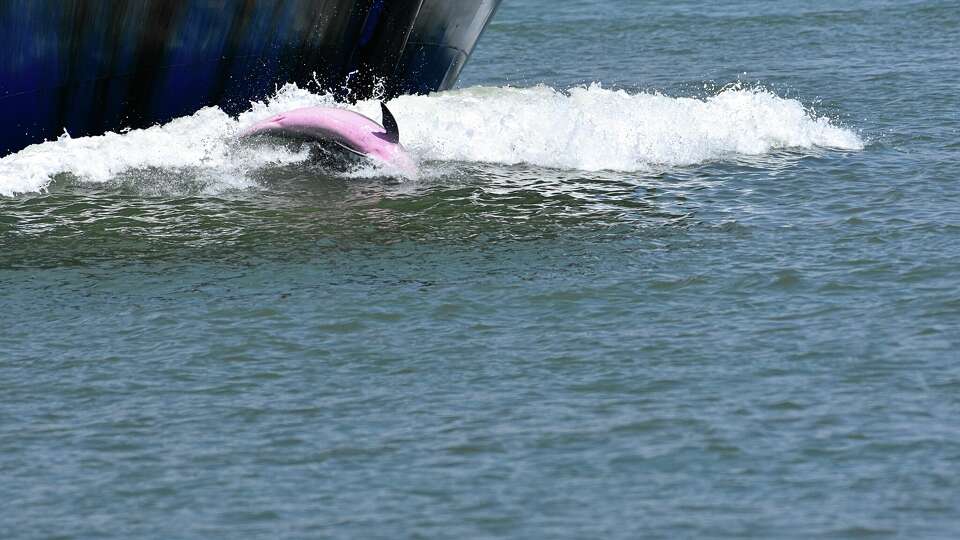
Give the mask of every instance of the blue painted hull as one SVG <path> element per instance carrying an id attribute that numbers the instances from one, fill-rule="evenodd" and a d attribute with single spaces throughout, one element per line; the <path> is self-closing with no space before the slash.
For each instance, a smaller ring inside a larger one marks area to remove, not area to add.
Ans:
<path id="1" fill-rule="evenodd" d="M 60 135 L 66 130 L 74 137 L 157 124 L 215 104 L 234 114 L 288 82 L 331 91 L 348 100 L 370 96 L 379 80 L 384 83 L 387 96 L 447 89 L 453 85 L 500 0 L 0 0 L 0 156 Z"/>

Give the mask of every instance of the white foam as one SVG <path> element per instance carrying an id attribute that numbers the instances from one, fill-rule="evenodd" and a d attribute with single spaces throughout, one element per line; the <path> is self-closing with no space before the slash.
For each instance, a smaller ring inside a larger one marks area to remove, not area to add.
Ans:
<path id="1" fill-rule="evenodd" d="M 757 155 L 780 149 L 822 147 L 852 150 L 863 149 L 863 141 L 853 132 L 833 124 L 829 119 L 813 117 L 799 101 L 781 98 L 766 90 L 730 88 L 706 99 L 678 98 L 663 95 L 609 90 L 596 84 L 562 93 L 546 86 L 530 88 L 475 88 L 433 95 L 400 97 L 391 105 L 401 127 L 407 145 L 423 158 L 437 160 L 481 161 L 508 164 L 529 164 L 566 169 L 636 171 L 659 165 L 688 165 L 745 155 Z"/>
<path id="2" fill-rule="evenodd" d="M 403 96 L 389 103 L 400 125 L 404 143 L 419 159 L 532 165 L 570 169 L 636 171 L 659 165 L 687 165 L 745 155 L 757 155 L 779 149 L 824 147 L 852 150 L 862 149 L 864 143 L 855 133 L 809 113 L 799 101 L 782 98 L 764 90 L 729 88 L 708 99 L 676 98 L 662 95 L 609 90 L 598 85 L 561 92 L 545 86 L 530 88 L 473 88 L 424 96 Z M 0 159 L 0 196 L 45 190 L 54 176 L 67 172 L 84 182 L 103 183 L 129 172 L 144 169 L 201 169 L 211 190 L 254 186 L 248 173 L 263 166 L 290 164 L 305 160 L 309 154 L 275 146 L 247 146 L 234 144 L 237 133 L 255 122 L 275 113 L 306 106 L 335 104 L 332 96 L 315 94 L 288 84 L 268 101 L 256 103 L 236 120 L 217 108 L 208 108 L 161 126 L 94 137 L 72 138 L 65 136 Z M 379 120 L 379 103 L 370 99 L 351 108 Z M 352 175 L 382 174 L 382 170 L 366 169 Z"/>

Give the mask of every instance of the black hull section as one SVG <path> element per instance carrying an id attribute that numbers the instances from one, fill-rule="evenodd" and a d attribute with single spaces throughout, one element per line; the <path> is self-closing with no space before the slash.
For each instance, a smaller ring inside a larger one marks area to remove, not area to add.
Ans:
<path id="1" fill-rule="evenodd" d="M 217 105 L 235 114 L 287 82 L 334 92 L 343 100 L 363 99 L 381 88 L 389 96 L 449 89 L 454 83 L 500 0 L 0 0 L 0 156 L 61 135 L 65 130 L 76 137 L 123 129 L 145 127 L 191 113 L 204 106 Z"/>

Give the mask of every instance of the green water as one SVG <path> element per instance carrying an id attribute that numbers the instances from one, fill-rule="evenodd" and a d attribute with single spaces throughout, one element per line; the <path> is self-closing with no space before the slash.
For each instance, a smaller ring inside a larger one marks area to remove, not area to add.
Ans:
<path id="1" fill-rule="evenodd" d="M 57 168 L 48 190 L 0 199 L 0 538 L 403 538 L 954 537 L 960 524 L 960 118 L 957 94 L 960 13 L 955 2 L 765 3 L 746 1 L 728 4 L 506 1 L 463 76 L 464 95 L 397 103 L 397 117 L 424 160 L 420 179 L 338 174 L 303 161 L 243 168 L 174 163 L 122 169 L 115 161 L 134 149 L 97 145 L 91 159 Z M 862 140 L 862 148 L 805 143 L 798 123 L 752 127 L 789 101 Z M 737 105 L 677 120 L 677 113 L 700 106 L 677 98 L 712 99 L 735 81 L 776 97 Z M 708 138 L 742 113 L 742 129 L 795 142 L 752 152 L 736 137 Z M 473 122 L 475 144 L 448 149 L 425 141 L 450 122 Z M 573 119 L 594 131 L 559 144 L 547 130 L 509 139 L 545 118 L 560 132 Z M 621 118 L 642 106 L 636 145 L 617 146 Z M 577 108 L 562 92 L 593 81 L 624 92 L 589 90 L 590 109 Z M 507 85 L 555 87 L 558 97 L 502 89 Z M 674 126 L 670 140 L 640 137 L 663 124 Z M 55 162 L 77 146 L 53 146 L 40 152 Z M 119 170 L 105 179 L 92 173 L 99 160 Z M 659 92 L 667 102 L 635 98 Z"/>

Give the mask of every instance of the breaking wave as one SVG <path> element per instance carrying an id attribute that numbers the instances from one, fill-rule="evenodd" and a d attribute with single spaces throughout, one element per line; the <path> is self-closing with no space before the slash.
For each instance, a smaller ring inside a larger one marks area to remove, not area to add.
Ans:
<path id="1" fill-rule="evenodd" d="M 564 169 L 638 171 L 663 166 L 681 166 L 767 153 L 776 150 L 826 148 L 860 150 L 864 143 L 856 133 L 810 112 L 797 100 L 782 98 L 767 90 L 730 87 L 704 99 L 606 89 L 596 84 L 564 91 L 542 86 L 527 88 L 476 87 L 424 96 L 402 96 L 389 103 L 400 125 L 404 144 L 422 161 L 450 161 L 522 164 Z M 39 144 L 0 159 L 0 195 L 44 191 L 55 176 L 67 174 L 82 182 L 107 183 L 132 172 L 153 169 L 191 172 L 213 190 L 256 186 L 252 173 L 263 167 L 294 164 L 309 159 L 309 152 L 273 145 L 237 145 L 235 135 L 262 118 L 298 107 L 335 104 L 333 97 L 286 85 L 267 101 L 253 103 L 250 109 L 235 119 L 217 108 L 207 108 L 164 125 L 94 137 L 72 138 L 66 134 L 58 140 Z M 351 108 L 379 120 L 379 104 L 371 99 Z M 368 174 L 383 174 L 367 167 Z"/>

